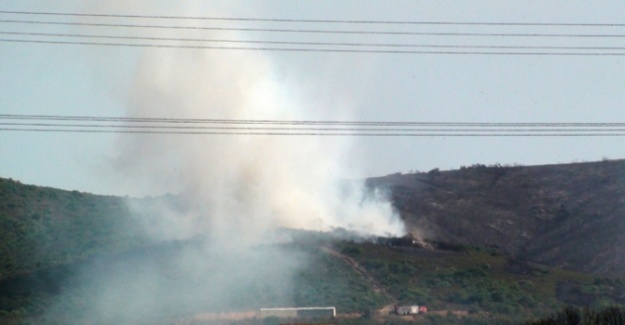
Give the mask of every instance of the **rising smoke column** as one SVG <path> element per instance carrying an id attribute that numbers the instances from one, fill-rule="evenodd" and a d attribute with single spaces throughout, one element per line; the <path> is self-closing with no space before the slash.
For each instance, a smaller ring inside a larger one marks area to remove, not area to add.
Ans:
<path id="1" fill-rule="evenodd" d="M 274 238 L 272 231 L 280 227 L 314 230 L 329 230 L 339 227 L 363 234 L 402 235 L 404 228 L 388 201 L 377 191 L 365 191 L 362 183 L 341 181 L 341 175 L 345 172 L 342 159 L 350 144 L 348 140 L 297 136 L 232 136 L 131 135 L 120 138 L 120 151 L 116 166 L 128 179 L 153 189 L 176 192 L 176 203 L 151 205 L 148 214 L 144 205 L 132 204 L 146 231 L 156 243 L 202 237 L 206 242 L 205 246 L 185 250 L 176 260 L 177 277 L 173 285 L 162 272 L 151 265 L 133 265 L 131 269 L 152 270 L 144 273 L 155 274 L 152 279 L 135 281 L 135 272 L 125 270 L 129 283 L 140 283 L 131 291 L 142 293 L 132 299 L 143 303 L 136 306 L 123 304 L 121 319 L 137 315 L 147 315 L 172 303 L 152 297 L 173 296 L 191 306 L 199 301 L 209 310 L 235 310 L 241 306 L 272 307 L 293 306 L 294 278 L 309 263 L 309 257 L 304 253 L 266 244 Z M 272 60 L 261 53 L 237 52 L 171 51 L 147 51 L 140 62 L 129 98 L 128 117 L 298 120 L 321 114 L 318 119 L 330 119 L 292 97 L 297 88 L 276 78 Z M 101 302 L 122 301 L 126 291 L 107 278 L 101 286 L 107 288 L 94 305 L 100 318 L 110 320 L 108 311 L 121 309 L 118 304 L 106 305 Z M 253 305 L 264 295 L 274 298 L 262 299 L 265 305 Z M 146 288 L 159 288 L 156 293 Z"/>
<path id="2" fill-rule="evenodd" d="M 165 135 L 128 134 L 119 136 L 112 166 L 127 188 L 141 189 L 147 194 L 174 193 L 173 199 L 128 200 L 144 233 L 161 252 L 137 252 L 127 258 L 102 262 L 100 266 L 86 267 L 68 287 L 67 292 L 49 311 L 50 315 L 61 314 L 80 296 L 77 311 L 82 318 L 98 323 L 122 323 L 143 322 L 160 313 L 183 314 L 188 310 L 237 310 L 240 306 L 275 307 L 292 305 L 292 277 L 310 261 L 306 254 L 266 243 L 273 239 L 272 231 L 280 227 L 314 230 L 329 230 L 340 227 L 363 234 L 404 234 L 404 226 L 384 196 L 375 191 L 365 191 L 362 182 L 341 181 L 347 170 L 344 159 L 349 152 L 350 139 L 299 136 Z M 126 117 L 137 117 L 219 119 L 328 120 L 349 118 L 349 99 L 323 100 L 306 98 L 298 88 L 301 80 L 284 76 L 283 72 L 289 69 L 276 58 L 260 52 L 169 49 L 144 49 L 132 70 L 131 85 L 125 92 Z M 237 33 L 188 33 L 184 37 L 242 39 Z M 172 10 L 172 14 L 198 16 L 200 11 Z M 162 29 L 156 37 L 182 37 Z M 216 16 L 228 16 L 224 13 L 209 12 Z M 260 302 L 280 305 L 254 305 Z"/>
<path id="3" fill-rule="evenodd" d="M 174 217 L 176 226 L 167 225 L 167 235 L 182 238 L 203 233 L 215 236 L 226 234 L 251 239 L 269 229 L 287 227 L 315 230 L 327 230 L 338 227 L 369 234 L 403 235 L 403 225 L 381 195 L 364 196 L 362 185 L 341 186 L 341 176 L 346 174 L 344 159 L 349 150 L 350 139 L 303 136 L 235 135 L 186 136 L 177 135 L 124 135 L 121 139 L 116 166 L 129 180 L 163 192 L 180 192 L 184 198 L 188 215 L 183 217 L 170 213 L 167 218 Z M 350 108 L 326 102 L 324 107 L 310 106 L 297 89 L 297 81 L 282 79 L 277 74 L 277 63 L 266 54 L 252 51 L 222 51 L 170 50 L 145 50 L 139 63 L 132 88 L 128 93 L 128 117 L 200 118 L 219 119 L 270 120 L 331 119 L 337 116 L 346 117 Z M 241 38 L 234 33 L 203 33 L 202 37 L 221 39 Z"/>

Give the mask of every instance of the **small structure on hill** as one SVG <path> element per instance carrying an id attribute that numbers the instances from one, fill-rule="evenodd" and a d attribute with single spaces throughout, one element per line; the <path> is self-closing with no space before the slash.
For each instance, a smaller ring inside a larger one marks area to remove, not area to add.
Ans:
<path id="1" fill-rule="evenodd" d="M 336 317 L 336 307 L 287 307 L 285 308 L 260 308 L 260 317 L 263 318 L 269 317 L 286 318 L 332 318 Z"/>
<path id="2" fill-rule="evenodd" d="M 394 308 L 393 313 L 397 315 L 416 315 L 422 313 L 427 313 L 427 307 L 422 305 L 395 305 Z"/>

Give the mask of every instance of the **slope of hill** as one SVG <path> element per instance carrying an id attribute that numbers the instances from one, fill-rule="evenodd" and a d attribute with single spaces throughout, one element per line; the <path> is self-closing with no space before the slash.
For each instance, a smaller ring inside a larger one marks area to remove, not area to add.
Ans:
<path id="1" fill-rule="evenodd" d="M 394 246 L 373 241 L 343 241 L 321 233 L 302 233 L 297 242 L 257 248 L 259 252 L 267 249 L 307 256 L 307 267 L 299 270 L 286 291 L 279 289 L 284 280 L 261 275 L 247 279 L 235 270 L 229 270 L 230 275 L 226 283 L 246 283 L 244 292 L 225 296 L 207 291 L 203 292 L 207 279 L 202 272 L 190 276 L 179 257 L 203 245 L 202 241 L 174 242 L 122 253 L 99 256 L 0 281 L 0 323 L 18 324 L 28 322 L 40 324 L 75 323 L 200 324 L 233 324 L 231 319 L 205 321 L 202 315 L 227 312 L 247 315 L 242 324 L 273 324 L 271 320 L 251 320 L 260 307 L 297 306 L 337 306 L 339 324 L 379 324 L 391 322 L 403 324 L 407 321 L 416 321 L 428 324 L 479 324 L 483 323 L 518 324 L 526 320 L 550 314 L 565 305 L 600 307 L 624 303 L 625 283 L 572 271 L 560 270 L 518 260 L 494 250 L 476 247 L 442 245 L 440 249 L 414 246 Z M 159 308 L 136 311 L 139 283 L 149 275 L 151 293 L 160 299 Z M 427 305 L 430 311 L 428 315 L 407 318 L 389 315 L 387 306 L 394 303 Z M 110 295 L 110 290 L 120 291 L 113 295 L 127 299 L 92 305 L 103 291 Z M 103 281 L 102 273 L 126 284 L 121 287 L 109 288 L 110 280 Z M 214 272 L 229 267 L 215 260 L 209 268 Z M 165 272 L 158 272 L 145 266 L 154 266 Z"/>
<path id="2" fill-rule="evenodd" d="M 370 186 L 383 187 L 388 190 L 395 206 L 409 226 L 427 238 L 486 247 L 495 247 L 520 258 L 554 266 L 589 272 L 600 275 L 612 275 L 625 276 L 625 160 L 588 163 L 519 167 L 486 166 L 478 165 L 451 171 L 433 170 L 427 173 L 407 174 L 396 174 L 367 180 Z"/>
<path id="3" fill-rule="evenodd" d="M 117 252 L 136 247 L 141 239 L 134 224 L 123 198 L 90 194 L 22 184 L 18 181 L 0 178 L 0 262 L 0 279 L 20 274 L 26 274 L 55 265 L 65 264 L 97 254 Z"/>
<path id="4" fill-rule="evenodd" d="M 338 323 L 349 324 L 404 321 L 380 315 L 367 320 L 359 318 L 364 310 L 379 310 L 392 303 L 426 303 L 434 313 L 413 319 L 428 324 L 518 323 L 532 317 L 553 313 L 564 305 L 599 307 L 625 303 L 625 283 L 609 276 L 624 274 L 624 229 L 622 217 L 625 210 L 623 193 L 625 161 L 605 161 L 594 163 L 528 167 L 474 166 L 455 171 L 397 175 L 368 179 L 368 185 L 388 189 L 394 204 L 410 228 L 423 235 L 433 248 L 412 245 L 396 246 L 373 240 L 358 240 L 344 235 L 301 232 L 290 243 L 256 248 L 260 256 L 270 256 L 264 276 L 253 277 L 221 265 L 219 259 L 207 260 L 200 270 L 189 273 L 179 258 L 205 244 L 200 237 L 190 241 L 153 242 L 149 240 L 127 207 L 125 199 L 26 185 L 6 178 L 0 181 L 0 323 L 85 323 L 87 302 L 100 299 L 99 293 L 111 294 L 109 283 L 125 283 L 113 292 L 114 297 L 139 297 L 134 283 L 143 281 L 149 273 L 152 293 L 162 299 L 157 307 L 138 313 L 129 305 L 106 299 L 108 307 L 94 310 L 104 323 L 175 323 L 197 313 L 225 310 L 247 312 L 264 306 L 303 305 L 335 305 L 344 317 Z M 206 272 L 222 272 L 227 276 L 221 280 L 227 289 L 229 281 L 244 285 L 241 294 L 229 298 L 204 292 Z M 292 274 L 293 287 L 281 288 L 279 259 L 284 256 L 305 256 L 305 267 Z M 150 204 L 175 197 L 142 200 Z M 122 308 L 114 313 L 107 308 Z"/>

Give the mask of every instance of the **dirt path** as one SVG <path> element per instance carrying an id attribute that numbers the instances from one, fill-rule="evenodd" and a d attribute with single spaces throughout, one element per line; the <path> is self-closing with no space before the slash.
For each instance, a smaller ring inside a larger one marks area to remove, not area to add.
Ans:
<path id="1" fill-rule="evenodd" d="M 330 247 L 326 246 L 322 246 L 321 250 L 344 261 L 354 269 L 354 271 L 361 275 L 364 280 L 373 288 L 374 292 L 382 295 L 388 299 L 392 303 L 382 309 L 392 306 L 391 307 L 397 303 L 397 300 L 387 292 L 383 286 L 363 267 L 354 259 L 337 251 Z"/>
<path id="2" fill-rule="evenodd" d="M 259 316 L 256 311 L 242 311 L 238 312 L 232 312 L 210 313 L 199 313 L 195 315 L 181 319 L 173 324 L 180 325 L 187 325 L 196 324 L 210 322 L 217 322 L 221 321 L 227 324 L 230 321 L 237 321 L 251 319 Z"/>

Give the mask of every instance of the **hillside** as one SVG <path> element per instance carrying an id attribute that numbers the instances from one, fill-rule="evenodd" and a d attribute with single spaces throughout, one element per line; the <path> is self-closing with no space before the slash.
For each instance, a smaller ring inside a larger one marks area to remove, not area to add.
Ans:
<path id="1" fill-rule="evenodd" d="M 625 160 L 575 164 L 509 167 L 477 165 L 452 171 L 433 170 L 427 173 L 397 174 L 367 180 L 369 185 L 387 189 L 395 206 L 411 229 L 416 230 L 426 238 L 443 241 L 497 248 L 519 258 L 556 267 L 588 272 L 598 275 L 610 275 L 625 276 Z"/>
<path id="2" fill-rule="evenodd" d="M 97 254 L 117 252 L 138 246 L 142 239 L 137 227 L 131 218 L 123 198 L 108 196 L 101 196 L 75 191 L 69 191 L 23 184 L 14 180 L 0 178 L 0 262 L 0 279 L 20 274 L 26 274 L 52 266 L 65 264 Z"/>
<path id="3" fill-rule="evenodd" d="M 267 270 L 258 269 L 251 278 L 243 271 L 229 269 L 220 259 L 208 263 L 210 272 L 228 271 L 228 279 L 220 279 L 222 284 L 234 291 L 244 288 L 240 293 L 217 294 L 205 289 L 213 281 L 202 272 L 190 275 L 179 258 L 203 246 L 203 241 L 176 242 L 120 253 L 97 256 L 0 281 L 0 323 L 18 324 L 30 322 L 40 324 L 92 323 L 181 324 L 233 324 L 233 319 L 219 317 L 225 313 L 248 317 L 239 324 L 280 324 L 271 320 L 259 321 L 254 318 L 260 307 L 297 306 L 337 306 L 339 324 L 376 324 L 412 321 L 428 324 L 516 324 L 552 313 L 566 305 L 597 307 L 624 303 L 625 282 L 519 261 L 494 250 L 475 247 L 432 244 L 435 248 L 415 246 L 397 246 L 375 241 L 340 240 L 330 234 L 302 232 L 294 232 L 299 239 L 292 243 L 256 248 L 253 253 L 263 255 L 268 251 L 280 251 L 281 256 L 292 254 L 306 257 L 306 266 L 295 273 L 289 286 L 282 289 L 285 281 L 270 274 L 280 274 L 279 263 Z M 397 303 L 426 304 L 430 314 L 406 318 L 388 315 L 388 306 Z M 149 275 L 150 293 L 159 298 L 159 303 L 145 310 L 142 281 Z M 103 293 L 111 301 L 102 306 L 100 297 Z M 122 281 L 122 287 L 110 285 Z"/>
<path id="4" fill-rule="evenodd" d="M 254 247 L 250 252 L 231 251 L 225 246 L 212 251 L 207 238 L 152 241 L 126 203 L 142 201 L 144 219 L 165 200 L 176 203 L 175 196 L 141 199 L 104 196 L 21 184 L 18 180 L 0 179 L 0 323 L 129 323 L 232 324 L 238 319 L 214 320 L 222 311 L 248 318 L 239 324 L 272 324 L 252 319 L 259 307 L 331 305 L 337 307 L 339 324 L 366 324 L 419 322 L 425 324 L 516 324 L 552 313 L 564 306 L 597 307 L 625 304 L 625 282 L 613 276 L 623 276 L 623 193 L 625 161 L 608 161 L 593 163 L 527 167 L 475 166 L 458 170 L 387 176 L 368 180 L 368 185 L 386 189 L 407 225 L 426 240 L 424 244 L 405 239 L 360 238 L 340 230 L 330 233 L 282 230 L 271 236 L 284 240 Z M 408 319 L 388 316 L 388 307 L 395 303 L 426 304 L 432 313 Z"/>

